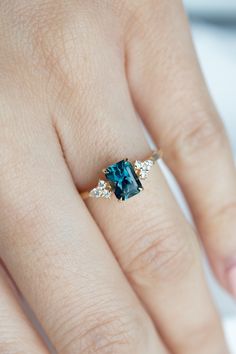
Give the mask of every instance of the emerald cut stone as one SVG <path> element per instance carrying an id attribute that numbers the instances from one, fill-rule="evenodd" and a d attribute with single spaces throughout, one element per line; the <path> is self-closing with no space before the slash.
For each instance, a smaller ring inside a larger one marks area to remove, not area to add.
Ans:
<path id="1" fill-rule="evenodd" d="M 105 175 L 107 179 L 114 188 L 114 192 L 118 200 L 126 200 L 133 196 L 137 194 L 143 189 L 140 181 L 134 170 L 133 166 L 128 160 L 122 160 L 106 168 Z"/>

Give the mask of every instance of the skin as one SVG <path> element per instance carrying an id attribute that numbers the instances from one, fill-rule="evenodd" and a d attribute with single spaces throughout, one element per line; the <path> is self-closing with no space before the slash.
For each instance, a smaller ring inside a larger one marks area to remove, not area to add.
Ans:
<path id="1" fill-rule="evenodd" d="M 203 274 L 197 232 L 201 238 L 216 275 L 225 288 L 236 295 L 236 239 L 235 235 L 236 197 L 235 170 L 228 142 L 216 111 L 208 93 L 196 59 L 185 14 L 180 1 L 149 1 L 120 0 L 106 1 L 2 0 L 0 4 L 0 211 L 0 256 L 8 273 L 2 268 L 0 275 L 0 353 L 22 353 L 41 354 L 49 352 L 20 306 L 17 288 L 35 313 L 43 329 L 58 353 L 63 354 L 117 353 L 122 354 L 228 354 L 218 315 L 211 298 Z M 175 201 L 158 166 L 154 167 L 144 186 L 144 192 L 125 203 L 119 203 L 115 200 L 82 200 L 79 193 L 92 188 L 99 178 L 102 168 L 125 157 L 132 160 L 145 158 L 151 154 L 138 115 L 143 121 L 157 145 L 163 149 L 165 162 L 172 170 L 184 192 L 194 217 L 197 229 L 196 233 L 187 223 Z"/>

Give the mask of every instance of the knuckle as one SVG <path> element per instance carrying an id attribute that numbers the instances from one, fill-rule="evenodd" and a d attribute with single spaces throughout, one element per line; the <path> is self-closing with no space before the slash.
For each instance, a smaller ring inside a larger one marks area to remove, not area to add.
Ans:
<path id="1" fill-rule="evenodd" d="M 155 216 L 153 221 L 148 223 L 149 227 L 145 222 L 145 230 L 142 225 L 134 230 L 136 237 L 132 245 L 130 246 L 125 255 L 124 267 L 127 274 L 131 281 L 138 285 L 144 284 L 149 285 L 153 284 L 153 279 L 158 280 L 158 279 L 163 280 L 178 279 L 190 268 L 191 262 L 191 256 L 190 244 L 188 240 L 184 240 L 179 234 L 177 230 L 177 226 L 173 225 L 169 222 L 159 222 Z"/>
<path id="2" fill-rule="evenodd" d="M 70 324 L 66 326 L 64 322 L 63 327 L 67 326 L 66 333 L 59 337 L 63 339 L 63 343 L 59 343 L 59 349 L 58 353 L 63 354 L 72 354 L 76 352 L 82 354 L 89 353 L 87 354 L 97 353 L 101 354 L 110 353 L 127 353 L 136 352 L 136 347 L 137 339 L 140 338 L 141 325 L 136 324 L 142 322 L 135 320 L 130 316 L 126 314 L 131 312 L 127 309 L 124 311 L 118 310 L 116 311 L 112 310 L 109 312 L 99 311 L 88 314 L 78 325 L 78 318 L 69 319 Z M 74 323 L 77 323 L 74 325 L 70 325 Z"/>
<path id="3" fill-rule="evenodd" d="M 221 149 L 226 140 L 223 126 L 220 120 L 214 118 L 212 115 L 205 111 L 197 112 L 192 116 L 192 118 L 185 119 L 180 125 L 179 121 L 176 129 L 172 129 L 170 135 L 171 146 L 172 146 L 170 154 L 174 156 L 169 156 L 172 161 L 174 157 L 174 161 L 186 161 L 186 158 L 190 163 L 193 156 L 199 156 L 202 154 L 206 154 L 206 150 L 211 152 L 215 152 Z"/>

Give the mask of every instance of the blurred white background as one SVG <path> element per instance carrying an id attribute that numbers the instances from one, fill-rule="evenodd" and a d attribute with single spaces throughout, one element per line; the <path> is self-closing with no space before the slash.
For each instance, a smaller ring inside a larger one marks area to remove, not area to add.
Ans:
<path id="1" fill-rule="evenodd" d="M 185 5 L 191 20 L 192 31 L 196 48 L 203 71 L 211 93 L 225 124 L 232 146 L 236 162 L 236 0 L 185 0 Z M 222 314 L 226 334 L 233 354 L 236 354 L 236 303 L 227 295 L 220 288 L 209 274 L 208 266 L 206 272 L 218 306 Z"/>
<path id="2" fill-rule="evenodd" d="M 209 16 L 215 18 L 219 16 L 220 17 L 224 16 L 229 17 L 234 17 L 235 20 L 236 12 L 236 1 L 234 0 L 184 0 L 184 2 L 189 13 L 193 14 L 192 13 L 203 16 Z"/>

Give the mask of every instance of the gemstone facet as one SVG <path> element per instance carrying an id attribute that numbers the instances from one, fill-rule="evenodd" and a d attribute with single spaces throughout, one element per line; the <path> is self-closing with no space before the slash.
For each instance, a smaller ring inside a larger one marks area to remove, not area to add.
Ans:
<path id="1" fill-rule="evenodd" d="M 135 195 L 139 193 L 143 188 L 141 183 L 132 165 L 128 160 L 122 160 L 106 168 L 105 172 L 105 176 L 112 186 L 117 199 L 122 200 L 126 200 Z"/>

